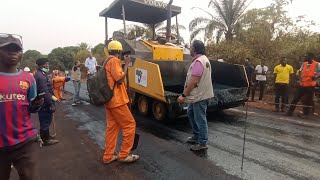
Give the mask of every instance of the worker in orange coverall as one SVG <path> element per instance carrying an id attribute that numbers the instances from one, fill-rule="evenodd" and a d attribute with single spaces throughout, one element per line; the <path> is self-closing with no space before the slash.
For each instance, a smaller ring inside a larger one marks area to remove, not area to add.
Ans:
<path id="1" fill-rule="evenodd" d="M 123 49 L 121 43 L 117 41 L 111 41 L 108 45 L 108 51 L 109 55 L 107 59 L 107 62 L 104 68 L 106 69 L 108 84 L 111 89 L 114 87 L 114 94 L 111 100 L 107 103 L 105 105 L 107 121 L 106 134 L 106 145 L 103 160 L 104 163 L 107 164 L 117 160 L 121 162 L 134 162 L 138 160 L 140 156 L 136 155 L 130 154 L 130 151 L 133 146 L 134 142 L 136 128 L 136 124 L 134 119 L 128 106 L 129 100 L 128 96 L 124 82 L 128 69 L 128 65 L 130 61 L 130 57 L 126 56 L 124 68 L 122 68 L 122 64 L 119 58 L 120 54 Z M 123 138 L 122 146 L 118 155 L 115 155 L 115 151 L 119 132 L 120 128 L 122 130 L 122 134 Z"/>
<path id="2" fill-rule="evenodd" d="M 68 77 L 64 77 L 59 75 L 59 70 L 53 70 L 53 92 L 55 97 L 59 100 L 66 100 L 63 97 L 63 87 L 65 83 L 66 82 L 70 79 Z"/>

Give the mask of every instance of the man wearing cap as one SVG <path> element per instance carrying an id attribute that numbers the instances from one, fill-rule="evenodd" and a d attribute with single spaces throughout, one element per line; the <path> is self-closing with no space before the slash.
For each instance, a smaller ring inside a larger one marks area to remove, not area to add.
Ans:
<path id="1" fill-rule="evenodd" d="M 53 114 L 55 111 L 55 105 L 53 99 L 52 101 L 53 94 L 52 79 L 48 77 L 49 67 L 49 63 L 47 58 L 41 58 L 36 61 L 36 63 L 38 66 L 37 72 L 36 72 L 34 77 L 35 77 L 37 85 L 37 92 L 38 94 L 43 93 L 45 93 L 44 99 L 44 103 L 38 113 L 39 117 L 40 125 L 40 133 L 41 139 L 42 139 L 45 146 L 50 145 L 56 144 L 60 141 L 54 139 L 50 136 L 49 129 L 50 126 L 53 118 Z"/>
<path id="2" fill-rule="evenodd" d="M 22 47 L 21 36 L 10 34 L 6 34 L 0 33 L 0 80 L 1 84 L 0 89 L 0 180 L 9 180 L 11 172 L 11 164 L 15 167 L 18 172 L 20 179 L 27 180 L 39 180 L 36 164 L 37 166 L 37 152 L 38 146 L 35 142 L 37 133 L 37 129 L 32 124 L 30 116 L 30 113 L 35 113 L 43 103 L 43 99 L 35 100 L 37 93 L 37 88 L 35 79 L 29 74 L 17 68 L 17 66 L 21 61 L 23 52 L 22 51 Z"/>

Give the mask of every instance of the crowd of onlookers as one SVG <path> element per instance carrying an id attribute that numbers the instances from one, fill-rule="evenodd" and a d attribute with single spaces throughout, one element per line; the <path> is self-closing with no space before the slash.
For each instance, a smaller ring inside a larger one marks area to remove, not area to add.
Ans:
<path id="1" fill-rule="evenodd" d="M 255 101 L 255 94 L 258 87 L 260 91 L 258 99 L 261 103 L 264 97 L 266 84 L 271 82 L 274 89 L 274 98 L 275 112 L 286 112 L 286 115 L 292 116 L 294 111 L 297 106 L 303 106 L 303 113 L 298 116 L 306 119 L 311 113 L 312 110 L 313 114 L 315 109 L 314 94 L 318 95 L 319 88 L 320 68 L 320 64 L 315 60 L 317 59 L 312 52 L 307 52 L 304 57 L 304 61 L 299 69 L 295 71 L 293 67 L 287 63 L 287 57 L 283 57 L 279 60 L 279 64 L 274 67 L 273 72 L 273 78 L 270 78 L 269 68 L 266 65 L 264 59 L 254 68 L 251 64 L 249 58 L 245 60 L 245 68 L 249 83 L 249 87 L 247 92 L 247 96 L 250 101 Z M 293 97 L 291 97 L 292 101 L 289 102 L 289 93 L 292 88 L 295 88 Z M 301 99 L 302 101 L 302 105 L 296 105 Z"/>
<path id="2" fill-rule="evenodd" d="M 55 136 L 49 132 L 50 126 L 54 117 L 55 107 L 55 102 L 63 100 L 62 91 L 65 82 L 71 80 L 75 88 L 73 101 L 73 105 L 82 104 L 79 95 L 81 83 L 81 74 L 80 67 L 84 65 L 88 70 L 88 76 L 96 74 L 97 61 L 90 55 L 84 64 L 77 61 L 71 71 L 71 77 L 60 75 L 58 70 L 53 70 L 53 77 L 49 77 L 49 62 L 47 58 L 40 58 L 36 61 L 37 69 L 34 74 L 30 74 L 30 69 L 20 70 L 18 66 L 22 59 L 23 49 L 21 36 L 13 34 L 0 33 L 0 110 L 1 114 L 0 123 L 0 179 L 9 180 L 12 164 L 18 171 L 20 179 L 33 180 L 40 179 L 37 167 L 37 146 L 36 142 L 38 131 L 31 122 L 31 113 L 38 113 L 40 125 L 40 143 L 47 146 L 59 143 Z M 107 48 L 108 57 L 104 64 L 105 80 L 109 87 L 113 87 L 111 99 L 104 103 L 107 114 L 106 139 L 105 151 L 102 159 L 104 164 L 108 164 L 116 160 L 121 162 L 128 163 L 137 161 L 140 157 L 131 153 L 136 137 L 136 123 L 128 106 L 129 98 L 124 81 L 128 72 L 128 67 L 131 59 L 128 55 L 124 56 L 124 66 L 120 60 L 123 49 L 122 44 L 118 41 L 113 40 L 108 43 Z M 308 117 L 315 106 L 313 99 L 320 74 L 320 64 L 316 61 L 313 53 L 306 53 L 301 67 L 295 73 L 293 67 L 288 64 L 286 58 L 281 58 L 279 64 L 273 70 L 274 79 L 269 80 L 267 76 L 269 69 L 263 61 L 254 68 L 250 63 L 250 59 L 245 59 L 245 67 L 249 85 L 248 98 L 251 90 L 251 100 L 255 101 L 255 89 L 260 88 L 259 101 L 263 100 L 265 86 L 267 81 L 274 82 L 275 96 L 275 112 L 286 112 L 288 116 L 292 115 L 298 102 L 303 98 L 303 113 L 301 117 Z M 190 54 L 192 61 L 187 74 L 183 93 L 178 97 L 177 101 L 182 104 L 187 103 L 188 107 L 187 113 L 192 129 L 193 135 L 185 140 L 192 145 L 189 150 L 196 151 L 208 149 L 208 127 L 206 115 L 209 99 L 214 97 L 211 75 L 211 65 L 205 54 L 206 49 L 203 42 L 196 40 L 191 44 Z M 296 83 L 296 92 L 290 104 L 288 95 L 289 83 Z M 122 130 L 123 141 L 119 153 L 115 154 L 119 131 Z"/>

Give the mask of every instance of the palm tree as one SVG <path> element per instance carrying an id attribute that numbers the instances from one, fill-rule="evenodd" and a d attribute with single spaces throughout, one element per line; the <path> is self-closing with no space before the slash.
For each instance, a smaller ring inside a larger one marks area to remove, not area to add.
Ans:
<path id="1" fill-rule="evenodd" d="M 172 33 L 178 34 L 177 33 L 177 28 L 176 24 L 173 24 L 171 27 L 171 29 Z M 156 32 L 159 32 L 166 31 L 166 27 L 164 26 L 165 27 L 161 27 L 157 29 L 156 28 Z M 182 25 L 178 25 L 179 31 L 182 30 L 186 30 L 186 27 Z"/>
<path id="2" fill-rule="evenodd" d="M 150 39 L 154 38 L 153 37 L 153 25 L 149 24 L 143 24 L 141 25 L 128 25 L 127 28 L 127 35 L 128 39 L 133 39 L 136 37 L 141 37 L 145 36 L 145 38 Z M 162 22 L 154 25 L 155 32 L 158 33 L 162 32 L 166 32 L 166 26 L 164 26 L 164 22 Z M 177 27 L 174 23 L 171 27 L 172 33 L 176 33 L 177 35 Z M 186 29 L 183 25 L 179 25 L 179 31 L 182 30 L 186 30 Z M 183 40 L 182 36 L 178 39 Z M 121 30 L 122 32 L 124 31 L 122 30 Z"/>
<path id="3" fill-rule="evenodd" d="M 134 39 L 136 37 L 144 37 L 150 39 L 152 39 L 153 33 L 153 25 L 151 24 L 143 24 L 139 25 L 127 25 L 126 27 L 127 31 L 127 35 L 128 39 Z M 155 24 L 154 23 L 154 27 L 156 31 L 163 25 L 163 22 Z M 122 29 L 119 31 L 124 32 L 124 30 Z"/>
<path id="4" fill-rule="evenodd" d="M 211 39 L 215 31 L 216 33 L 216 38 L 218 43 L 223 33 L 227 41 L 232 41 L 238 21 L 248 6 L 246 4 L 247 0 L 210 0 L 208 7 L 212 7 L 217 15 L 216 16 L 209 12 L 200 8 L 196 8 L 201 10 L 207 14 L 207 17 L 197 17 L 190 22 L 189 27 L 191 34 L 190 38 L 193 39 L 199 34 L 204 32 L 206 39 Z"/>
<path id="5" fill-rule="evenodd" d="M 142 26 L 144 29 L 145 27 L 146 38 L 151 39 L 153 39 L 153 27 L 155 30 L 156 33 L 160 27 L 161 28 L 162 27 L 164 23 L 162 22 L 159 23 L 155 24 L 154 23 L 154 28 L 153 26 L 152 24 L 145 24 L 145 22 Z"/>

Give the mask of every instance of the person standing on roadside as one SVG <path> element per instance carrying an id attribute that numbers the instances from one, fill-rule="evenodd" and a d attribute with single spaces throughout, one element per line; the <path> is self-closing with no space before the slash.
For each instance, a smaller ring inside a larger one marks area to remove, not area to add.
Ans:
<path id="1" fill-rule="evenodd" d="M 266 66 L 265 65 L 265 60 L 261 60 L 261 64 L 256 66 L 255 71 L 256 76 L 256 80 L 253 87 L 252 92 L 252 101 L 254 101 L 255 93 L 257 87 L 259 86 L 260 90 L 259 101 L 262 101 L 264 93 L 264 89 L 266 84 L 267 79 L 266 75 L 268 71 L 268 67 Z"/>
<path id="2" fill-rule="evenodd" d="M 25 67 L 23 70 L 33 76 L 33 72 L 32 74 L 31 71 L 29 67 Z"/>
<path id="3" fill-rule="evenodd" d="M 249 84 L 248 90 L 247 93 L 247 97 L 251 96 L 250 95 L 250 91 L 253 84 L 254 69 L 255 68 L 251 65 L 250 60 L 251 59 L 247 58 L 246 57 L 244 65 L 245 67 L 246 72 Z"/>
<path id="4" fill-rule="evenodd" d="M 53 73 L 53 91 L 54 95 L 57 99 L 61 101 L 62 100 L 66 100 L 63 97 L 63 88 L 65 84 L 65 82 L 69 81 L 69 78 L 64 76 L 61 76 L 61 74 L 59 74 L 59 70 L 54 70 Z"/>
<path id="5" fill-rule="evenodd" d="M 320 75 L 320 63 L 317 63 L 319 62 L 313 60 L 314 58 L 314 54 L 308 51 L 305 55 L 305 61 L 302 65 L 300 69 L 300 78 L 298 82 L 298 85 L 297 92 L 294 97 L 294 98 L 291 103 L 287 116 L 292 116 L 297 104 L 303 96 L 304 100 L 303 105 L 307 107 L 303 107 L 303 115 L 300 115 L 301 118 L 308 118 L 310 111 L 310 105 L 311 107 L 314 105 L 313 98 L 315 93 L 316 79 L 319 79 Z"/>
<path id="6" fill-rule="evenodd" d="M 96 69 L 97 65 L 98 66 L 96 58 L 92 56 L 92 53 L 89 53 L 89 57 L 85 60 L 85 66 L 88 70 L 88 75 L 95 75 L 97 70 Z"/>
<path id="7" fill-rule="evenodd" d="M 39 180 L 37 164 L 38 164 L 37 153 L 38 145 L 35 141 L 37 137 L 37 129 L 32 125 L 30 113 L 36 113 L 44 101 L 43 98 L 35 99 L 37 95 L 37 87 L 36 82 L 32 75 L 17 68 L 22 59 L 22 49 L 21 36 L 17 35 L 0 33 L 0 80 L 1 84 L 0 89 L 0 180 L 9 180 L 11 172 L 11 164 L 18 172 L 20 180 Z"/>
<path id="8" fill-rule="evenodd" d="M 73 101 L 72 105 L 75 106 L 79 104 L 81 104 L 80 94 L 81 82 L 81 69 L 80 71 L 81 63 L 78 61 L 76 61 L 74 66 L 73 67 L 71 71 L 71 79 L 73 83 L 74 89 L 74 94 Z"/>
<path id="9" fill-rule="evenodd" d="M 288 64 L 287 63 L 287 59 L 286 57 L 282 57 L 279 65 L 278 65 L 274 68 L 274 72 L 275 92 L 275 112 L 279 112 L 280 98 L 281 96 L 281 112 L 285 112 L 285 105 L 288 104 L 289 84 L 291 79 L 293 79 L 294 71 L 292 66 Z"/>
<path id="10" fill-rule="evenodd" d="M 36 61 L 37 66 L 38 64 L 38 69 L 34 77 L 36 79 L 37 87 L 37 92 L 38 94 L 43 93 L 45 93 L 44 98 L 44 103 L 43 105 L 40 109 L 38 113 L 40 124 L 40 135 L 43 142 L 43 145 L 46 146 L 53 145 L 59 143 L 59 141 L 55 139 L 51 136 L 49 131 L 51 123 L 53 119 L 53 114 L 55 111 L 55 104 L 53 100 L 54 98 L 52 82 L 52 79 L 48 76 L 49 70 L 49 62 L 47 58 L 41 58 Z"/>
<path id="11" fill-rule="evenodd" d="M 190 52 L 189 45 L 187 44 L 185 44 L 184 49 L 184 54 L 190 54 Z"/>
<path id="12" fill-rule="evenodd" d="M 119 41 L 113 40 L 108 45 L 108 49 L 109 55 L 105 67 L 106 72 L 106 76 L 108 80 L 109 87 L 114 89 L 113 96 L 110 101 L 105 104 L 107 122 L 106 131 L 106 135 L 105 142 L 106 140 L 105 151 L 103 157 L 103 163 L 108 164 L 116 160 L 123 162 L 134 162 L 138 160 L 140 156 L 131 154 L 130 153 L 133 146 L 134 142 L 136 128 L 136 124 L 134 119 L 128 106 L 129 99 L 124 82 L 128 69 L 128 65 L 130 61 L 130 57 L 125 56 L 125 64 L 123 69 L 122 64 L 120 59 L 121 51 L 123 50 L 122 45 Z M 120 128 L 122 130 L 123 142 L 120 151 L 116 157 L 115 152 L 118 136 Z"/>
<path id="13" fill-rule="evenodd" d="M 209 149 L 208 148 L 207 144 L 208 140 L 208 125 L 206 115 L 208 104 L 208 100 L 214 97 L 211 75 L 212 70 L 211 65 L 208 59 L 205 55 L 205 46 L 203 42 L 198 40 L 194 40 L 191 46 L 191 56 L 193 57 L 192 62 L 188 70 L 185 84 L 183 93 L 179 96 L 178 101 L 180 103 L 189 103 L 187 112 L 189 121 L 193 131 L 193 136 L 188 138 L 186 142 L 193 144 L 189 150 L 196 151 Z"/>

